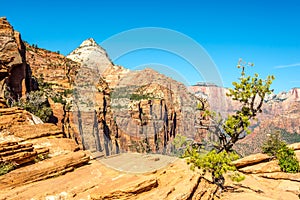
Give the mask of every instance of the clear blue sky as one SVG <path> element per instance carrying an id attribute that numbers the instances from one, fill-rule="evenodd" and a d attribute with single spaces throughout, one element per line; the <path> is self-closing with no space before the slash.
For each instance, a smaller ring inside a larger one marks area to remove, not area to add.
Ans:
<path id="1" fill-rule="evenodd" d="M 92 37 L 99 43 L 116 34 L 133 28 L 150 27 L 159 27 L 172 29 L 188 36 L 200 44 L 208 53 L 216 65 L 223 80 L 224 86 L 229 87 L 238 76 L 238 72 L 235 66 L 239 58 L 256 63 L 255 70 L 264 77 L 268 74 L 273 74 L 277 77 L 273 86 L 276 92 L 300 86 L 300 0 L 294 0 L 275 1 L 269 0 L 229 0 L 225 1 L 207 0 L 187 0 L 183 1 L 173 0 L 151 0 L 145 1 L 139 0 L 125 1 L 117 0 L 97 1 L 82 0 L 64 1 L 55 0 L 47 1 L 19 1 L 1 0 L 0 16 L 6 16 L 16 30 L 21 32 L 23 40 L 36 44 L 40 47 L 55 51 L 59 51 L 66 55 L 78 46 L 83 40 Z M 199 80 L 194 74 L 182 60 L 177 61 L 166 52 L 160 51 L 145 51 L 143 52 L 133 52 L 116 60 L 115 63 L 130 68 L 138 68 L 144 64 L 151 63 L 157 63 L 168 66 L 178 72 L 188 83 L 192 84 Z"/>

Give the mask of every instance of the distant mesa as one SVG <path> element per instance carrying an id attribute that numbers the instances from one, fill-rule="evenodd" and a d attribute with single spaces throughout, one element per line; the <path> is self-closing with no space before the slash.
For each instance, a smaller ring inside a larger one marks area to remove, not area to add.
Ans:
<path id="1" fill-rule="evenodd" d="M 211 82 L 198 82 L 194 85 L 192 86 L 199 86 L 214 87 L 218 87 L 215 83 Z"/>

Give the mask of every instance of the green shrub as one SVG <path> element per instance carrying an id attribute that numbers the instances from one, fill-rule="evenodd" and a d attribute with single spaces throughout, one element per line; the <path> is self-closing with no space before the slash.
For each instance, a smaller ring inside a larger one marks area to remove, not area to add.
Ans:
<path id="1" fill-rule="evenodd" d="M 3 162 L 1 163 L 0 164 L 0 176 L 5 174 L 11 171 L 15 168 L 15 165 L 11 163 L 7 163 Z"/>
<path id="2" fill-rule="evenodd" d="M 36 158 L 34 160 L 36 163 L 44 160 L 50 157 L 49 156 L 48 154 L 38 154 Z"/>
<path id="3" fill-rule="evenodd" d="M 191 169 L 194 170 L 195 168 L 202 169 L 204 173 L 209 172 L 212 176 L 213 182 L 222 188 L 223 188 L 224 182 L 224 174 L 228 172 L 229 171 L 233 171 L 234 173 L 231 177 L 233 181 L 240 181 L 244 179 L 244 176 L 243 176 L 237 172 L 236 167 L 232 164 L 232 160 L 233 161 L 239 158 L 239 157 L 235 152 L 231 152 L 227 153 L 226 151 L 223 151 L 219 153 L 215 150 L 210 151 L 208 154 L 204 155 L 194 148 L 190 148 L 186 153 L 187 158 L 188 156 L 187 163 L 191 165 Z"/>
<path id="4" fill-rule="evenodd" d="M 67 95 L 73 94 L 74 90 L 72 89 L 65 89 L 63 93 L 64 96 L 69 96 Z"/>
<path id="5" fill-rule="evenodd" d="M 47 99 L 43 91 L 33 91 L 29 93 L 28 92 L 26 99 L 20 99 L 20 100 L 13 103 L 13 106 L 17 106 L 23 108 L 29 112 L 35 115 L 40 118 L 43 122 L 48 122 L 53 113 L 51 108 L 50 107 Z"/>
<path id="6" fill-rule="evenodd" d="M 143 100 L 145 100 L 154 99 L 153 94 L 139 94 L 133 93 L 132 95 L 131 93 L 130 100 L 136 101 Z"/>
<path id="7" fill-rule="evenodd" d="M 271 156 L 276 156 L 276 155 L 280 149 L 282 149 L 285 145 L 286 147 L 286 143 L 283 141 L 282 140 L 280 136 L 280 132 L 278 131 L 277 130 L 274 134 L 270 134 L 268 139 L 262 146 L 262 152 L 267 154 Z"/>
<path id="8" fill-rule="evenodd" d="M 292 173 L 300 172 L 300 168 L 299 163 L 296 157 L 295 153 L 293 149 L 289 148 L 285 142 L 281 140 L 279 131 L 278 131 L 273 134 L 271 134 L 269 138 L 264 144 L 262 148 L 263 153 L 267 153 L 268 155 L 275 156 L 278 160 L 281 171 L 285 172 Z"/>
<path id="9" fill-rule="evenodd" d="M 58 93 L 60 94 L 56 94 L 51 97 L 52 100 L 56 103 L 66 104 L 66 100 L 63 98 L 62 94 Z"/>
<path id="10" fill-rule="evenodd" d="M 299 163 L 296 157 L 295 153 L 293 149 L 289 148 L 285 145 L 277 152 L 277 156 L 276 156 L 279 161 L 279 165 L 282 171 L 284 172 L 291 173 L 295 173 L 300 172 L 300 168 Z"/>
<path id="11" fill-rule="evenodd" d="M 187 137 L 180 134 L 176 134 L 176 135 L 173 141 L 172 142 L 173 148 L 174 146 L 173 155 L 179 157 L 183 157 L 185 152 L 188 147 L 189 147 L 190 143 L 187 139 Z"/>

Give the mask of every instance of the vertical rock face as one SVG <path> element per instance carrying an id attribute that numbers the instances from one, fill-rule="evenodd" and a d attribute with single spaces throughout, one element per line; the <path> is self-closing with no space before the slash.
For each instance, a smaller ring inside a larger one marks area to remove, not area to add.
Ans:
<path id="1" fill-rule="evenodd" d="M 169 153 L 171 149 L 170 143 L 177 134 L 181 134 L 193 139 L 199 139 L 199 126 L 197 126 L 197 121 L 201 116 L 199 110 L 196 110 L 197 104 L 200 100 L 193 95 L 189 93 L 184 85 L 173 80 L 151 69 L 145 69 L 145 70 L 129 72 L 120 82 L 111 95 L 112 99 L 111 105 L 120 133 L 125 136 L 121 138 L 121 146 L 128 151 L 156 152 L 157 153 Z"/>
<path id="2" fill-rule="evenodd" d="M 149 69 L 138 71 L 131 71 L 120 66 L 114 66 L 108 57 L 104 49 L 97 45 L 93 39 L 89 39 L 85 41 L 67 57 L 73 60 L 81 63 L 75 83 L 75 103 L 74 110 L 80 133 L 85 147 L 93 151 L 103 150 L 108 155 L 118 153 L 123 151 L 156 152 L 165 153 L 170 152 L 170 143 L 177 134 L 182 134 L 194 139 L 197 138 L 200 132 L 197 126 L 197 121 L 200 116 L 200 111 L 196 110 L 199 100 L 194 95 L 190 94 L 185 86 L 153 70 Z"/>
<path id="3" fill-rule="evenodd" d="M 9 23 L 5 17 L 1 17 L 0 20 L 0 81 L 0 98 L 3 101 L 5 95 L 5 91 L 9 92 L 12 98 L 20 98 L 25 94 L 29 87 L 30 83 L 27 81 L 31 80 L 28 78 L 30 73 L 27 67 L 25 55 L 25 47 L 18 32 L 14 31 L 13 27 Z"/>
<path id="4" fill-rule="evenodd" d="M 70 112 L 68 106 L 72 100 L 75 79 L 79 69 L 80 64 L 69 59 L 62 55 L 57 52 L 52 52 L 42 48 L 39 48 L 35 45 L 30 45 L 27 43 L 25 43 L 26 49 L 26 60 L 30 67 L 32 75 L 35 80 L 35 84 L 31 84 L 33 89 L 37 89 L 38 87 L 37 81 L 44 82 L 49 88 L 45 89 L 54 94 L 64 94 L 66 98 L 66 104 L 62 104 L 62 102 L 55 102 L 49 98 L 48 99 L 51 108 L 53 112 L 53 118 L 51 122 L 54 123 L 60 127 L 66 135 L 67 137 L 74 138 L 79 141 L 78 130 L 73 123 L 73 117 L 72 112 Z"/>
<path id="5" fill-rule="evenodd" d="M 32 46 L 25 42 L 26 50 L 26 54 L 27 62 L 30 66 L 33 76 L 37 78 L 43 78 L 44 82 L 46 82 L 56 87 L 52 88 L 57 92 L 65 89 L 72 89 L 72 84 L 74 83 L 76 74 L 80 65 L 76 62 L 75 62 L 56 52 L 52 52 L 45 49 L 39 48 L 33 45 Z"/>

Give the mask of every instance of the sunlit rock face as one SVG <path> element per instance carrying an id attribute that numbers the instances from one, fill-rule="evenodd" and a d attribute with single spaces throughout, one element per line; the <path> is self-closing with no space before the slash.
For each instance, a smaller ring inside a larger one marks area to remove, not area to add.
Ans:
<path id="1" fill-rule="evenodd" d="M 113 65 L 105 50 L 101 47 L 91 38 L 85 41 L 67 57 L 81 64 L 75 83 L 76 96 L 74 100 L 76 114 L 81 133 L 87 148 L 91 148 L 95 151 L 104 151 L 108 155 L 126 151 L 151 152 L 163 153 L 170 152 L 170 143 L 177 134 L 185 135 L 193 139 L 202 139 L 199 135 L 203 133 L 196 124 L 202 114 L 197 109 L 197 104 L 200 100 L 190 93 L 184 85 L 151 69 L 147 69 L 136 71 L 131 71 L 120 66 Z"/>
<path id="2" fill-rule="evenodd" d="M 14 30 L 5 17 L 0 17 L 0 50 L 1 48 L 0 55 L 0 100 L 2 103 L 2 108 L 4 105 L 4 96 L 16 99 L 16 98 L 20 98 L 25 95 L 27 90 L 29 90 L 29 70 L 28 72 L 25 56 L 25 47 L 21 39 L 20 33 Z"/>

